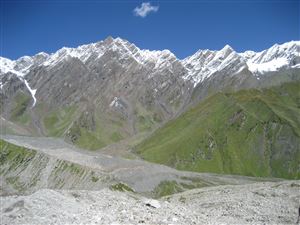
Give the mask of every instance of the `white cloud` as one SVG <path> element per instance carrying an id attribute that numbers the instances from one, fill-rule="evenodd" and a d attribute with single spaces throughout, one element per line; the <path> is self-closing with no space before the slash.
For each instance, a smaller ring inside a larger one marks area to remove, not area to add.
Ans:
<path id="1" fill-rule="evenodd" d="M 139 16 L 144 18 L 145 17 L 150 13 L 153 12 L 157 12 L 159 8 L 159 6 L 152 6 L 151 3 L 147 2 L 143 2 L 145 3 L 142 3 L 140 7 L 136 7 L 133 11 L 135 15 L 135 16 Z"/>

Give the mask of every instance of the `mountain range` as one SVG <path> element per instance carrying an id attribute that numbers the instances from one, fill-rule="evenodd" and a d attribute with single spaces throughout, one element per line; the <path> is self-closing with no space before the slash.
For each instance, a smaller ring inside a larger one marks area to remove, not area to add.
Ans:
<path id="1" fill-rule="evenodd" d="M 43 136 L 60 137 L 73 144 L 86 149 L 95 150 L 126 141 L 132 152 L 145 159 L 175 167 L 179 169 L 206 172 L 228 173 L 258 176 L 268 176 L 294 178 L 300 178 L 300 41 L 293 41 L 271 47 L 261 52 L 246 51 L 240 54 L 227 44 L 222 50 L 200 50 L 185 59 L 179 59 L 169 50 L 157 51 L 143 50 L 124 39 L 109 37 L 102 41 L 73 48 L 63 48 L 52 54 L 40 53 L 33 56 L 25 56 L 15 60 L 0 57 L 0 87 L 1 133 L 34 136 Z"/>

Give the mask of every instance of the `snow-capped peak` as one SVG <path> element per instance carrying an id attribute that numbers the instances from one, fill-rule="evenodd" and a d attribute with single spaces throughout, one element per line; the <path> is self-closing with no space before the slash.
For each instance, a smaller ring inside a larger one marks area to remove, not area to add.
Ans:
<path id="1" fill-rule="evenodd" d="M 6 58 L 0 57 L 0 76 L 9 72 L 14 73 L 23 78 L 33 67 L 39 66 L 43 66 L 47 69 L 51 69 L 56 65 L 72 58 L 77 58 L 88 66 L 91 65 L 107 53 L 113 53 L 112 57 L 117 56 L 119 62 L 126 62 L 130 63 L 135 62 L 151 70 L 160 71 L 166 69 L 172 70 L 172 66 L 175 61 L 182 64 L 186 71 L 182 78 L 193 82 L 194 86 L 215 74 L 222 72 L 222 74 L 234 75 L 245 69 L 249 69 L 256 77 L 268 72 L 280 70 L 282 68 L 300 68 L 300 41 L 293 41 L 282 44 L 275 44 L 270 48 L 261 52 L 247 51 L 243 53 L 237 53 L 231 46 L 225 45 L 220 51 L 207 50 L 199 50 L 194 54 L 182 60 L 178 60 L 174 54 L 168 50 L 156 51 L 141 49 L 126 40 L 119 38 L 114 38 L 110 36 L 104 40 L 96 43 L 82 45 L 76 48 L 71 48 L 63 47 L 54 53 L 50 54 L 42 52 L 32 56 L 24 56 L 14 61 Z M 123 66 L 128 66 L 126 63 Z"/>
<path id="2" fill-rule="evenodd" d="M 15 63 L 13 63 L 15 62 L 11 60 L 3 57 L 0 57 L 0 75 L 3 74 L 4 74 L 8 72 L 13 69 Z"/>
<path id="3" fill-rule="evenodd" d="M 6 71 L 13 70 L 21 72 L 33 65 L 41 65 L 46 67 L 49 69 L 53 67 L 59 63 L 69 59 L 70 57 L 79 59 L 85 64 L 89 59 L 96 60 L 103 56 L 106 52 L 110 51 L 118 53 L 120 59 L 134 59 L 138 63 L 142 65 L 152 64 L 154 69 L 159 69 L 165 66 L 169 65 L 177 59 L 175 55 L 168 50 L 155 51 L 140 49 L 136 46 L 126 40 L 119 38 L 120 37 L 114 38 L 110 36 L 104 40 L 90 44 L 82 45 L 76 48 L 72 48 L 64 47 L 53 53 L 49 55 L 49 54 L 41 52 L 32 57 L 28 56 L 21 57 L 15 61 L 9 60 L 5 63 L 4 64 L 4 60 L 0 61 L 0 73 L 6 73 Z"/>
<path id="4" fill-rule="evenodd" d="M 182 78 L 190 80 L 194 83 L 194 86 L 208 78 L 217 72 L 230 70 L 231 73 L 235 73 L 246 66 L 244 59 L 234 51 L 234 49 L 227 44 L 225 47 L 218 51 L 204 50 L 199 50 L 193 55 L 189 57 L 182 60 L 182 63 L 188 71 L 186 75 Z"/>
<path id="5" fill-rule="evenodd" d="M 276 58 L 285 58 L 290 59 L 294 56 L 299 56 L 300 52 L 300 41 L 292 41 L 280 45 L 278 44 L 273 45 L 271 48 L 256 53 L 252 51 L 252 56 L 250 59 L 251 62 L 256 63 L 263 63 L 268 62 Z M 248 52 L 247 50 L 245 53 L 241 53 L 241 55 L 243 55 Z"/>
<path id="6" fill-rule="evenodd" d="M 215 57 L 219 59 L 224 59 L 230 54 L 235 51 L 233 49 L 231 46 L 227 45 L 225 45 L 224 48 L 217 52 L 217 53 Z"/>
<path id="7" fill-rule="evenodd" d="M 26 69 L 24 68 L 29 68 L 33 63 L 33 58 L 29 56 L 24 56 L 20 58 L 15 61 L 14 70 L 19 71 Z"/>
<path id="8" fill-rule="evenodd" d="M 193 55 L 182 60 L 182 63 L 189 72 L 182 78 L 191 80 L 195 86 L 215 73 L 221 71 L 225 73 L 229 73 L 234 74 L 238 73 L 247 67 L 255 76 L 259 76 L 265 73 L 279 70 L 282 68 L 300 68 L 300 41 L 292 41 L 280 45 L 276 44 L 270 48 L 260 52 L 248 51 L 242 53 L 238 53 L 233 50 L 233 48 L 227 45 L 222 49 L 218 51 L 204 50 L 199 50 Z"/>
<path id="9" fill-rule="evenodd" d="M 36 89 L 32 89 L 27 81 L 24 77 L 29 72 L 29 68 L 34 64 L 34 57 L 26 56 L 24 56 L 14 61 L 6 58 L 0 57 L 0 79 L 4 74 L 8 73 L 12 73 L 15 74 L 18 78 L 20 80 L 24 83 L 28 90 L 31 94 L 33 101 L 32 107 L 34 107 L 36 103 L 35 92 L 36 94 Z M 6 83 L 3 84 L 1 80 L 1 90 L 5 84 Z"/>
<path id="10" fill-rule="evenodd" d="M 243 53 L 238 53 L 247 60 L 248 60 L 254 57 L 254 56 L 258 53 L 250 50 L 248 50 Z"/>
<path id="11" fill-rule="evenodd" d="M 266 50 L 259 52 L 248 51 L 239 54 L 246 59 L 250 71 L 255 74 L 260 75 L 269 72 L 276 71 L 280 69 L 285 67 L 296 68 L 300 68 L 300 41 L 292 41 L 280 45 L 278 44 L 273 45 L 272 47 Z"/>
<path id="12" fill-rule="evenodd" d="M 175 55 L 168 50 L 155 50 L 141 49 L 129 42 L 118 37 L 118 38 L 114 39 L 110 37 L 109 37 L 107 41 L 112 45 L 114 50 L 119 52 L 119 53 L 123 54 L 123 58 L 125 56 L 134 58 L 137 62 L 143 65 L 150 63 L 153 63 L 155 69 L 160 68 L 167 65 L 165 64 L 176 60 L 177 59 Z"/>
<path id="13" fill-rule="evenodd" d="M 121 58 L 125 59 L 129 58 L 133 58 L 137 62 L 141 64 L 145 64 L 146 63 L 151 62 L 155 63 L 165 59 L 172 58 L 176 58 L 169 50 L 158 51 L 142 50 L 133 44 L 127 41 L 120 38 L 115 38 L 109 37 L 102 41 L 86 45 L 83 45 L 76 48 L 67 48 L 65 47 L 50 55 L 48 59 L 43 64 L 44 66 L 51 67 L 62 61 L 67 59 L 69 57 L 74 57 L 80 59 L 84 64 L 92 55 L 94 60 L 100 58 L 105 52 L 110 51 L 117 52 Z"/>
<path id="14" fill-rule="evenodd" d="M 27 55 L 16 60 L 15 61 L 0 57 L 0 76 L 10 72 L 17 75 L 20 80 L 24 83 L 32 95 L 34 101 L 33 106 L 35 105 L 36 101 L 35 94 L 36 90 L 31 89 L 29 83 L 25 80 L 25 76 L 30 72 L 32 66 L 43 66 L 47 69 L 53 68 L 54 66 L 71 58 L 77 58 L 86 64 L 89 59 L 89 64 L 101 57 L 107 52 L 111 51 L 117 53 L 119 58 L 117 59 L 134 59 L 138 63 L 142 65 L 146 65 L 150 64 L 155 69 L 165 68 L 172 64 L 178 58 L 168 50 L 159 51 L 141 50 L 133 44 L 120 38 L 107 37 L 104 41 L 100 41 L 96 43 L 82 45 L 76 48 L 70 48 L 64 47 L 49 55 L 48 53 L 41 52 L 31 57 Z M 6 85 L 1 82 L 0 87 Z"/>

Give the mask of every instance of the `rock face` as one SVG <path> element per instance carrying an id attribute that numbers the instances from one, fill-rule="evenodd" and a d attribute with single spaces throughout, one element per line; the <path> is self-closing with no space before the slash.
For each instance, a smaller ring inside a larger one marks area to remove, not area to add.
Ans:
<path id="1" fill-rule="evenodd" d="M 156 106 L 164 108 L 165 113 L 171 113 L 172 110 L 167 111 L 171 100 L 176 97 L 178 98 L 185 93 L 188 85 L 183 82 L 181 78 L 185 71 L 179 60 L 168 50 L 160 51 L 139 50 L 135 45 L 119 38 L 113 39 L 109 37 L 106 40 L 93 44 L 82 46 L 76 49 L 64 48 L 49 56 L 45 55 L 43 63 L 28 59 L 25 64 L 21 59 L 10 64 L 16 65 L 12 69 L 1 70 L 4 74 L 8 71 L 17 73 L 26 77 L 29 83 L 36 89 L 39 100 L 51 104 L 60 106 L 60 105 L 77 103 L 83 98 L 90 101 L 95 102 L 102 100 L 107 108 L 115 97 L 127 99 L 127 101 L 134 100 L 138 100 L 148 107 L 155 106 L 156 101 L 160 101 L 163 106 Z"/>
<path id="2" fill-rule="evenodd" d="M 0 100 L 2 117 L 20 126 L 29 133 L 36 135 L 61 136 L 82 147 L 96 149 L 136 134 L 151 131 L 186 110 L 191 104 L 195 104 L 210 94 L 225 90 L 236 90 L 252 87 L 261 87 L 299 79 L 299 41 L 290 42 L 282 45 L 275 45 L 271 48 L 259 53 L 252 52 L 238 53 L 228 45 L 219 51 L 201 50 L 186 59 L 180 60 L 168 50 L 158 51 L 141 50 L 133 44 L 120 38 L 109 37 L 103 41 L 80 46 L 76 48 L 63 48 L 52 54 L 40 53 L 32 57 L 26 56 L 14 61 L 0 57 Z M 1 129 L 15 133 L 25 133 L 8 124 Z M 18 116 L 11 116 L 17 111 Z M 84 124 L 92 120 L 92 124 Z M 278 60 L 285 63 L 278 64 Z"/>
<path id="3" fill-rule="evenodd" d="M 110 95 L 107 101 L 118 92 L 126 97 L 130 96 L 132 91 L 137 94 L 139 85 L 145 86 L 142 88 L 155 90 L 157 96 L 164 96 L 166 101 L 169 92 L 183 91 L 178 95 L 185 95 L 191 83 L 194 87 L 214 76 L 228 75 L 232 76 L 247 71 L 259 80 L 262 76 L 271 72 L 276 72 L 284 70 L 296 69 L 300 67 L 300 41 L 293 41 L 280 45 L 276 44 L 269 49 L 259 52 L 247 51 L 243 53 L 236 53 L 234 49 L 227 45 L 219 51 L 205 50 L 200 50 L 193 55 L 182 60 L 177 59 L 175 55 L 168 50 L 158 51 L 141 50 L 133 44 L 120 38 L 109 37 L 103 41 L 74 48 L 63 48 L 52 54 L 40 53 L 32 57 L 26 56 L 14 61 L 0 57 L 0 77 L 4 79 L 6 74 L 13 73 L 24 78 L 39 92 L 39 100 L 49 102 L 55 100 L 54 104 L 72 103 L 78 101 L 82 96 L 93 99 L 104 92 Z M 1 82 L 2 87 L 7 85 L 6 79 Z M 167 103 L 174 99 L 170 98 Z M 67 96 L 68 100 L 64 101 Z M 171 96 L 174 98 L 179 96 Z"/>
<path id="4" fill-rule="evenodd" d="M 40 53 L 32 57 L 26 56 L 14 61 L 4 58 L 0 58 L 0 100 L 2 117 L 22 127 L 16 130 L 16 126 L 3 125 L 2 130 L 15 133 L 23 133 L 24 128 L 30 133 L 36 135 L 61 136 L 81 147 L 96 149 L 136 134 L 153 130 L 162 124 L 180 114 L 191 104 L 195 104 L 212 93 L 224 90 L 236 90 L 244 88 L 266 86 L 299 79 L 299 42 L 291 42 L 281 45 L 276 45 L 269 49 L 259 53 L 249 52 L 237 53 L 228 45 L 219 51 L 201 50 L 186 59 L 180 60 L 168 50 L 158 51 L 141 50 L 133 44 L 120 38 L 109 37 L 103 41 L 80 46 L 76 48 L 63 48 L 52 54 Z M 278 60 L 285 61 L 279 65 Z M 22 101 L 26 98 L 31 100 Z M 279 71 L 280 75 L 276 76 Z"/>
<path id="5" fill-rule="evenodd" d="M 297 220 L 299 203 L 300 199 L 299 190 L 300 185 L 299 181 L 287 181 L 276 183 L 263 183 L 247 185 L 227 186 L 223 186 L 197 189 L 187 192 L 167 197 L 158 201 L 149 199 L 133 194 L 116 192 L 105 189 L 100 191 L 82 191 L 68 190 L 63 191 L 43 189 L 27 196 L 13 196 L 1 197 L 1 221 L 2 225 L 15 224 L 131 224 L 295 224 Z M 147 206 L 145 202 L 153 201 L 158 202 L 160 208 Z"/>
<path id="6" fill-rule="evenodd" d="M 29 57 L 14 62 L 2 59 L 6 63 L 1 70 L 2 88 L 1 93 L 2 109 L 16 102 L 17 94 L 5 91 L 12 86 L 5 80 L 9 73 L 15 73 L 20 79 L 29 83 L 30 91 L 19 93 L 21 95 L 27 95 L 31 93 L 33 99 L 38 99 L 35 106 L 35 100 L 28 104 L 27 117 L 31 117 L 28 124 L 24 124 L 30 129 L 41 130 L 40 134 L 64 136 L 83 147 L 92 148 L 98 148 L 115 141 L 135 134 L 140 132 L 149 131 L 163 122 L 173 117 L 188 100 L 192 90 L 192 84 L 186 82 L 182 79 L 185 69 L 179 60 L 168 50 L 158 51 L 140 50 L 134 45 L 119 38 L 115 39 L 107 38 L 106 40 L 93 44 L 82 46 L 76 49 L 64 48 L 51 55 L 40 54 L 39 60 L 34 60 Z M 70 107 L 74 107 L 74 115 L 69 115 L 69 121 L 58 121 L 63 117 L 55 118 L 50 114 L 58 114 Z M 89 114 L 89 119 L 94 121 L 93 128 L 89 130 L 81 119 L 83 114 Z M 46 116 L 54 119 L 57 124 L 50 124 L 54 125 L 53 129 L 48 127 Z M 83 143 L 85 139 L 96 141 L 97 145 L 90 147 Z M 30 120 L 37 120 L 41 124 L 38 129 Z M 8 111 L 6 118 L 12 120 Z M 106 134 L 100 133 L 103 129 L 107 130 Z M 32 90 L 37 90 L 33 94 Z"/>

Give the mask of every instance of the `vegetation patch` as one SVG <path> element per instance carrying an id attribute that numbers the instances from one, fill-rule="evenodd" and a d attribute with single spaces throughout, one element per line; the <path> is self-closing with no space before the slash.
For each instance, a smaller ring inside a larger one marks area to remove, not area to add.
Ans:
<path id="1" fill-rule="evenodd" d="M 118 183 L 110 186 L 110 190 L 123 192 L 127 191 L 125 192 L 134 192 L 134 190 L 125 184 L 123 183 Z"/>
<path id="2" fill-rule="evenodd" d="M 151 129 L 154 124 L 151 117 L 148 114 L 147 116 L 139 115 L 138 118 L 138 128 L 140 132 L 147 131 L 151 130 Z"/>
<path id="3" fill-rule="evenodd" d="M 29 105 L 31 101 L 31 97 L 23 93 L 19 92 L 15 97 L 14 99 L 14 103 L 15 103 L 11 111 L 11 118 L 14 122 L 15 121 L 25 124 L 29 121 L 29 117 L 26 113 L 27 106 Z"/>
<path id="4" fill-rule="evenodd" d="M 8 177 L 6 178 L 6 182 L 11 185 L 12 185 L 12 187 L 16 190 L 20 192 L 24 191 L 24 186 L 20 181 L 18 176 L 14 176 L 16 177 Z"/>
<path id="5" fill-rule="evenodd" d="M 8 171 L 14 170 L 20 166 L 21 165 L 25 166 L 34 158 L 36 154 L 36 150 L 25 149 L 25 148 L 14 145 L 3 140 L 0 140 L 0 165 L 4 165 L 8 163 L 9 167 Z M 1 169 L 0 173 L 4 172 Z"/>
<path id="6" fill-rule="evenodd" d="M 44 118 L 44 125 L 46 129 L 48 135 L 51 136 L 58 137 L 63 135 L 74 119 L 76 115 L 76 107 L 74 106 L 69 106 L 67 107 L 62 107 L 53 111 L 46 116 Z"/>
<path id="7" fill-rule="evenodd" d="M 92 182 L 96 182 L 100 179 L 98 177 L 94 176 L 91 177 Z"/>
<path id="8" fill-rule="evenodd" d="M 153 192 L 154 196 L 157 198 L 159 198 L 165 196 L 170 195 L 184 191 L 184 188 L 179 184 L 175 181 L 163 181 L 157 186 Z"/>
<path id="9" fill-rule="evenodd" d="M 168 165 L 183 170 L 232 174 L 262 177 L 278 177 L 294 179 L 300 179 L 299 165 L 300 161 L 300 102 L 300 82 L 285 83 L 280 86 L 260 90 L 256 89 L 246 90 L 230 93 L 218 93 L 209 97 L 196 106 L 175 119 L 153 133 L 153 135 L 136 146 L 135 150 L 142 158 L 154 162 Z"/>
<path id="10" fill-rule="evenodd" d="M 117 142 L 123 139 L 122 135 L 118 132 L 116 131 L 112 133 L 110 138 L 113 142 Z"/>
<path id="11" fill-rule="evenodd" d="M 123 139 L 127 135 L 122 132 L 123 123 L 117 120 L 113 120 L 106 115 L 102 115 L 95 113 L 95 116 L 91 113 L 86 114 L 84 111 L 85 116 L 81 116 L 76 120 L 74 121 L 72 125 L 66 133 L 67 138 L 73 143 L 78 146 L 82 148 L 92 150 L 96 150 L 106 146 L 112 143 L 117 142 Z M 91 116 L 93 118 L 87 118 Z"/>
<path id="12" fill-rule="evenodd" d="M 75 175 L 79 177 L 81 177 L 84 173 L 84 168 L 81 168 L 83 167 L 79 165 L 74 163 L 63 161 L 65 160 L 59 160 L 59 162 L 55 167 L 55 168 L 52 172 L 54 175 L 54 177 L 58 177 L 62 174 L 66 173 L 70 173 L 70 175 Z"/>

